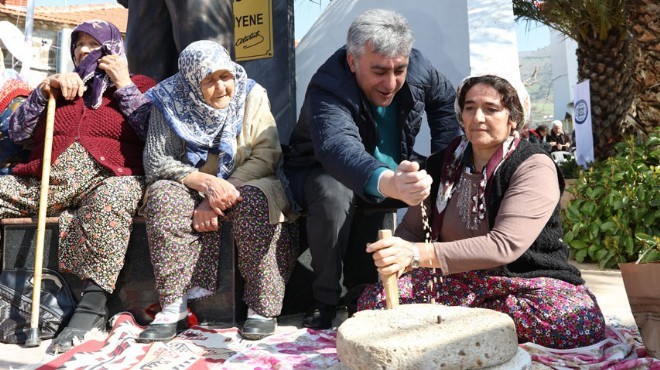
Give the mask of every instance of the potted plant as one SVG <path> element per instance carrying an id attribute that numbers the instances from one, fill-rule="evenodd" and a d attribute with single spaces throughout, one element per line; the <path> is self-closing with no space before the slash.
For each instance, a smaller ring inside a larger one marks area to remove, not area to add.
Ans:
<path id="1" fill-rule="evenodd" d="M 660 129 L 656 129 L 646 140 L 632 137 L 616 145 L 615 154 L 606 160 L 594 163 L 589 170 L 580 172 L 570 192 L 574 198 L 563 211 L 565 232 L 564 239 L 570 246 L 572 257 L 579 262 L 590 261 L 598 262 L 601 268 L 620 267 L 632 312 L 649 354 L 657 358 L 660 353 Z"/>

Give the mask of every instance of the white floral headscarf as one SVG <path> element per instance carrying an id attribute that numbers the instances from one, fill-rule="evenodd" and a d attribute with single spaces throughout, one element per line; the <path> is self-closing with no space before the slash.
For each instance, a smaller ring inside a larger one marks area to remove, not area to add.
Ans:
<path id="1" fill-rule="evenodd" d="M 164 116 L 169 126 L 186 144 L 186 157 L 193 165 L 200 167 L 206 160 L 208 153 L 219 154 L 218 176 L 228 178 L 234 170 L 234 160 L 237 144 L 236 138 L 241 130 L 244 114 L 246 95 L 247 75 L 243 67 L 232 61 L 226 49 L 216 42 L 205 40 L 192 43 L 181 52 L 179 59 L 179 73 L 163 81 L 146 93 L 154 105 Z M 204 100 L 201 89 L 201 81 L 209 74 L 219 70 L 228 70 L 233 74 L 236 84 L 234 95 L 226 109 L 216 109 L 208 105 Z"/>

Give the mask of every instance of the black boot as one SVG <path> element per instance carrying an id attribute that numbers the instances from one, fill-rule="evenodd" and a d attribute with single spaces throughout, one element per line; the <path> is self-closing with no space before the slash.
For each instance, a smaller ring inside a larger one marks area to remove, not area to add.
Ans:
<path id="1" fill-rule="evenodd" d="M 302 325 L 305 327 L 316 330 L 327 329 L 331 328 L 333 320 L 336 316 L 336 306 L 326 304 L 316 301 L 312 309 L 305 314 Z"/>
<path id="2" fill-rule="evenodd" d="M 77 306 L 72 317 L 67 326 L 53 341 L 51 345 L 52 352 L 61 353 L 65 352 L 73 347 L 74 337 L 81 342 L 86 333 L 95 328 L 101 330 L 105 330 L 107 320 L 106 303 L 109 297 L 109 293 L 89 279 L 85 281 L 81 300 Z"/>

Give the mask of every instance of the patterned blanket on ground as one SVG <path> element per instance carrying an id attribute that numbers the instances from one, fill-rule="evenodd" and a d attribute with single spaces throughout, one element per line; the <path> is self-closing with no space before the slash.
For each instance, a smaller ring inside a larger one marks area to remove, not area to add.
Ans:
<path id="1" fill-rule="evenodd" d="M 167 343 L 156 342 L 149 344 L 137 343 L 135 339 L 144 328 L 137 325 L 131 314 L 120 314 L 115 320 L 112 330 L 104 341 L 89 340 L 62 354 L 37 368 L 41 370 L 64 369 L 204 369 L 323 369 L 338 363 L 335 347 L 336 332 L 332 330 L 315 331 L 297 330 L 272 336 L 259 341 L 247 341 L 242 339 L 236 328 L 220 329 L 211 329 L 201 326 L 195 326 L 182 333 Z"/>
<path id="2" fill-rule="evenodd" d="M 117 316 L 112 330 L 104 341 L 89 340 L 37 367 L 41 370 L 64 369 L 275 369 L 322 369 L 331 367 L 339 362 L 335 347 L 336 331 L 300 329 L 274 335 L 259 341 L 246 341 L 241 338 L 236 328 L 220 329 L 211 329 L 201 326 L 196 326 L 182 333 L 168 343 L 141 344 L 134 340 L 144 328 L 137 325 L 130 313 Z M 567 350 L 554 350 L 528 343 L 520 345 L 532 355 L 535 369 L 609 369 L 613 370 L 634 369 L 660 369 L 660 360 L 648 357 L 635 328 L 610 325 L 607 330 L 607 339 L 589 347 Z"/>
<path id="3" fill-rule="evenodd" d="M 648 357 L 636 327 L 628 327 L 611 325 L 606 328 L 606 339 L 587 347 L 563 350 L 552 349 L 531 343 L 519 344 L 524 349 L 531 355 L 534 368 L 543 369 L 547 368 L 561 370 L 575 369 L 586 370 L 598 370 L 602 369 L 613 370 L 641 370 L 645 369 L 660 370 L 660 360 Z"/>

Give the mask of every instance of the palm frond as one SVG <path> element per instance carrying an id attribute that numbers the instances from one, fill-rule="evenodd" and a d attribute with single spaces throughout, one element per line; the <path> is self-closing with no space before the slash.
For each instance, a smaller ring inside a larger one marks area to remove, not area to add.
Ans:
<path id="1" fill-rule="evenodd" d="M 554 29 L 576 40 L 585 39 L 594 39 L 605 40 L 612 31 L 619 33 L 626 29 L 625 7 L 625 0 L 550 0 L 544 1 L 522 0 L 512 0 L 516 21 L 523 19 L 534 20 Z"/>

